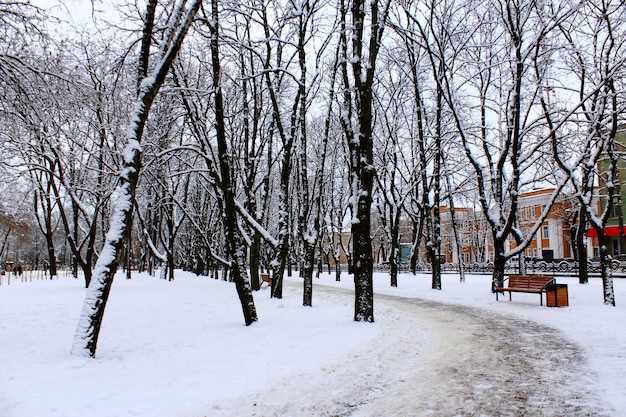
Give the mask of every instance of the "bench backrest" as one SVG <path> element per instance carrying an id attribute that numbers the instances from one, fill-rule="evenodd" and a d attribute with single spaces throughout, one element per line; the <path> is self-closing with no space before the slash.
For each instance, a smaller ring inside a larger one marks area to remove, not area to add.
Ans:
<path id="1" fill-rule="evenodd" d="M 514 288 L 539 289 L 541 289 L 553 281 L 554 281 L 554 277 L 546 276 L 534 276 L 514 275 L 510 275 L 508 281 L 508 286 Z"/>

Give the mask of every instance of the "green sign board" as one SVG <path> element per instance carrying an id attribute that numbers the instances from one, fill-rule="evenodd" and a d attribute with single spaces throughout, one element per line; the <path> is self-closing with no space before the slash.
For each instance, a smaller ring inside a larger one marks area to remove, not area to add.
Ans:
<path id="1" fill-rule="evenodd" d="M 413 245 L 410 243 L 401 243 L 399 249 L 399 262 L 402 263 L 407 263 L 410 261 L 412 249 Z"/>

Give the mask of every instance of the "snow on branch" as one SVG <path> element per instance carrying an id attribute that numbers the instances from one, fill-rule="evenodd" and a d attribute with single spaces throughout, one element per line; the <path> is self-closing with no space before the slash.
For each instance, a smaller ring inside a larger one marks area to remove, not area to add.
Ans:
<path id="1" fill-rule="evenodd" d="M 263 238 L 275 248 L 279 246 L 279 241 L 270 234 L 263 226 L 258 223 L 238 201 L 235 201 L 235 205 L 237 210 L 250 226 L 256 230 Z"/>

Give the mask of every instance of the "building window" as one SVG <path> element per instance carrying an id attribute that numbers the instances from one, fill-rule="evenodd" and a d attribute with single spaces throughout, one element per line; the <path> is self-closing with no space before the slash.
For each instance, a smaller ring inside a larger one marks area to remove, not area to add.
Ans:
<path id="1" fill-rule="evenodd" d="M 611 205 L 610 216 L 612 218 L 616 218 L 620 216 L 621 207 L 621 203 L 619 202 L 615 202 Z"/>
<path id="2" fill-rule="evenodd" d="M 549 239 L 549 227 L 547 226 L 542 226 L 542 239 Z"/>

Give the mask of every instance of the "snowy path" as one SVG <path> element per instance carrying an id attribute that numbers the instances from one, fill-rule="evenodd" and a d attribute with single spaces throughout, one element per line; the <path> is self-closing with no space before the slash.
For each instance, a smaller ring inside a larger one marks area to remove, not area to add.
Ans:
<path id="1" fill-rule="evenodd" d="M 377 324 L 382 328 L 381 335 L 368 345 L 318 371 L 293 375 L 263 390 L 241 398 L 223 401 L 204 413 L 208 416 L 349 416 L 353 417 L 466 416 L 604 416 L 611 415 L 594 392 L 595 377 L 587 366 L 579 348 L 554 329 L 532 322 L 508 317 L 472 308 L 447 305 L 423 300 L 376 295 Z M 352 294 L 347 291 L 316 286 L 316 294 L 335 299 L 339 302 L 351 302 Z"/>

